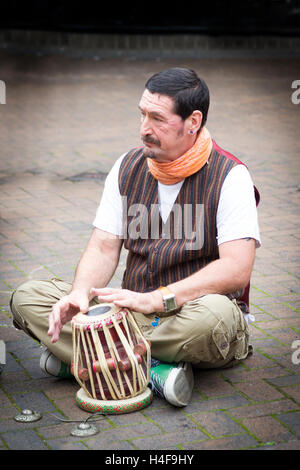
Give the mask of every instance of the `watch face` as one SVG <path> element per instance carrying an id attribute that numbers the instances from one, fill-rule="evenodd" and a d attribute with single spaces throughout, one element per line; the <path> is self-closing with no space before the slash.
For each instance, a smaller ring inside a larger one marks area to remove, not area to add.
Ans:
<path id="1" fill-rule="evenodd" d="M 171 311 L 177 309 L 177 305 L 175 296 L 173 295 L 172 295 L 165 298 L 166 308 L 167 311 Z"/>

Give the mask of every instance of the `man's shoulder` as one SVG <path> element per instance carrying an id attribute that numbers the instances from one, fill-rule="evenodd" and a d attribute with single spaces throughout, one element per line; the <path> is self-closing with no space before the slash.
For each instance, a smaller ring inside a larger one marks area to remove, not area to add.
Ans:
<path id="1" fill-rule="evenodd" d="M 234 164 L 238 164 L 242 165 L 246 167 L 246 165 L 240 160 L 235 156 L 233 154 L 226 150 L 221 147 L 213 140 L 213 149 L 217 155 L 218 155 L 226 159 L 230 162 L 233 162 Z"/>
<path id="2" fill-rule="evenodd" d="M 236 180 L 240 180 L 244 178 L 248 179 L 251 178 L 249 170 L 246 164 L 244 163 L 231 153 L 223 149 L 213 141 L 213 148 L 218 155 L 223 159 L 227 159 L 229 172 L 227 174 L 233 177 L 234 176 Z M 256 203 L 257 206 L 260 201 L 260 194 L 256 186 L 253 184 Z M 239 168 L 233 172 L 229 170 L 237 167 Z"/>

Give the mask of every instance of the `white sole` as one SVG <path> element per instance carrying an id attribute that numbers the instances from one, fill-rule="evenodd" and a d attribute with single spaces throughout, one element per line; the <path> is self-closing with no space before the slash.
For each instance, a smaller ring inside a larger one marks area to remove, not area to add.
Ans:
<path id="1" fill-rule="evenodd" d="M 173 405 L 178 407 L 182 407 L 187 405 L 190 401 L 193 389 L 194 383 L 194 377 L 192 367 L 190 363 L 180 363 L 177 368 L 172 369 L 168 377 L 164 386 L 164 395 L 167 401 Z"/>
<path id="2" fill-rule="evenodd" d="M 46 366 L 49 358 L 53 354 L 49 351 L 51 350 L 46 349 L 42 354 L 40 358 L 40 368 L 47 374 L 52 376 L 56 376 L 56 375 L 48 370 Z"/>

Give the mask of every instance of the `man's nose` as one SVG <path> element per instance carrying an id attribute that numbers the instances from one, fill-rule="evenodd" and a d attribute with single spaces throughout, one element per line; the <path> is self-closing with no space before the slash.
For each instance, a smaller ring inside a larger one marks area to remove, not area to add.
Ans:
<path id="1" fill-rule="evenodd" d="M 144 117 L 141 123 L 140 132 L 142 137 L 143 136 L 150 135 L 152 134 L 152 130 L 149 119 L 146 117 Z"/>

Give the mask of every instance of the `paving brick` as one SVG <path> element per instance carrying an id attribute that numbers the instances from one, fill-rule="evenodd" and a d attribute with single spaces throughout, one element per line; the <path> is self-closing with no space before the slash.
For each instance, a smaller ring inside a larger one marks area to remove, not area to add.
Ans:
<path id="1" fill-rule="evenodd" d="M 257 351 L 255 351 L 252 355 L 248 357 L 246 363 L 247 369 L 255 369 L 271 367 L 271 366 L 276 365 L 275 364 L 273 360 L 264 356 Z M 240 368 L 234 368 L 236 369 L 232 369 L 237 371 L 237 375 L 239 375 L 241 371 Z M 223 376 L 227 376 L 228 371 L 224 371 L 222 374 Z"/>
<path id="2" fill-rule="evenodd" d="M 243 429 L 232 419 L 222 411 L 214 411 L 207 413 L 193 413 L 193 417 L 200 425 L 204 430 L 208 432 L 211 436 L 216 437 L 225 435 L 230 434 L 235 434 L 243 432 Z"/>
<path id="3" fill-rule="evenodd" d="M 29 393 L 12 394 L 12 398 L 17 405 L 21 409 L 34 409 L 40 412 L 55 412 L 56 410 L 52 403 L 47 399 L 43 393 L 37 392 L 27 392 Z"/>
<path id="4" fill-rule="evenodd" d="M 282 414 L 278 414 L 276 415 L 279 420 L 284 424 L 292 431 L 296 434 L 299 439 L 300 435 L 300 411 L 294 411 L 288 413 Z"/>
<path id="5" fill-rule="evenodd" d="M 235 392 L 232 386 L 221 377 L 214 373 L 215 372 L 207 371 L 204 372 L 198 371 L 195 374 L 195 388 L 207 397 L 209 398 L 219 396 L 231 395 Z"/>
<path id="6" fill-rule="evenodd" d="M 252 342 L 254 349 L 258 349 L 268 356 L 273 356 L 271 355 L 278 356 L 284 354 L 286 354 L 287 350 L 287 347 L 274 338 L 265 338 L 259 339 L 253 338 L 251 342 Z"/>
<path id="7" fill-rule="evenodd" d="M 163 433 L 159 435 L 154 435 L 147 437 L 146 434 L 138 439 L 131 440 L 131 442 L 136 448 L 140 450 L 149 449 L 153 450 L 158 449 L 163 450 L 174 449 L 175 446 L 184 446 L 185 443 L 197 441 L 198 440 L 207 439 L 207 435 L 206 435 L 199 429 L 188 429 L 190 430 L 181 429 L 179 434 L 178 430 L 174 432 Z"/>
<path id="8" fill-rule="evenodd" d="M 263 329 L 268 330 L 274 331 L 274 328 L 285 328 L 288 326 L 293 326 L 295 327 L 300 326 L 300 317 L 299 315 L 292 318 L 286 318 L 277 320 L 273 320 L 268 322 L 262 322 L 264 323 L 260 325 Z M 273 334 L 269 332 L 271 331 L 268 331 L 268 334 Z"/>
<path id="9" fill-rule="evenodd" d="M 102 440 L 106 442 L 110 442 L 118 440 L 126 440 L 140 438 L 142 435 L 155 436 L 157 437 L 162 435 L 162 432 L 156 424 L 149 422 L 145 423 L 133 424 L 129 426 L 120 426 L 113 428 L 107 428 L 103 430 L 102 434 Z"/>
<path id="10" fill-rule="evenodd" d="M 55 450 L 71 451 L 72 450 L 87 450 L 87 448 L 85 444 L 81 442 L 72 442 L 71 443 L 69 439 L 55 439 L 57 440 L 48 441 L 47 443 L 50 448 L 50 449 Z"/>
<path id="11" fill-rule="evenodd" d="M 285 394 L 289 395 L 292 399 L 300 405 L 300 385 L 296 385 L 296 386 L 285 387 L 281 389 L 283 390 Z"/>
<path id="12" fill-rule="evenodd" d="M 221 438 L 202 441 L 189 444 L 183 444 L 183 448 L 186 450 L 236 450 L 256 448 L 258 443 L 252 436 L 245 434 L 241 434 L 243 435 L 239 435 Z"/>
<path id="13" fill-rule="evenodd" d="M 76 394 L 79 388 L 79 386 L 75 380 L 59 380 L 55 378 L 51 378 L 53 379 L 48 380 L 42 384 L 42 388 L 46 394 L 49 399 L 54 400 L 67 399 L 71 400 L 71 399 L 75 400 Z"/>
<path id="14" fill-rule="evenodd" d="M 243 422 L 244 426 L 257 438 L 261 441 L 265 443 L 270 441 L 273 442 L 283 442 L 296 437 L 290 432 L 286 428 L 273 418 L 266 416 L 268 417 L 246 418 Z"/>
<path id="15" fill-rule="evenodd" d="M 179 426 L 185 429 L 189 428 L 194 429 L 196 428 L 196 424 L 187 416 L 179 409 L 174 409 L 170 408 L 157 410 L 153 410 L 149 407 L 144 413 L 145 416 L 147 416 L 156 423 L 159 427 L 165 431 L 170 432 L 175 431 Z"/>
<path id="16" fill-rule="evenodd" d="M 283 398 L 283 395 L 273 387 L 262 380 L 258 381 L 255 381 L 255 383 L 239 383 L 235 386 L 242 392 L 250 399 L 258 402 L 278 399 Z"/>
<path id="17" fill-rule="evenodd" d="M 22 430 L 18 431 L 10 431 L 5 433 L 1 436 L 7 446 L 9 450 L 47 450 L 48 448 L 38 435 L 34 430 Z"/>
<path id="18" fill-rule="evenodd" d="M 9 406 L 11 403 L 9 399 L 5 393 L 1 390 L 0 391 L 0 407 Z"/>
<path id="19" fill-rule="evenodd" d="M 200 401 L 191 401 L 184 409 L 185 413 L 192 414 L 195 412 L 201 411 L 224 410 L 249 404 L 249 401 L 244 397 L 238 394 L 235 394 L 227 397 L 213 398 L 209 399 Z"/>
<path id="20" fill-rule="evenodd" d="M 268 403 L 258 404 L 245 406 L 233 408 L 227 411 L 233 416 L 238 419 L 242 419 L 248 417 L 252 417 L 265 416 L 273 414 L 280 412 L 298 409 L 300 405 L 298 405 L 291 400 L 285 399 L 276 401 L 272 401 Z"/>
<path id="21" fill-rule="evenodd" d="M 115 441 L 111 442 L 103 441 L 103 439 L 101 434 L 100 432 L 99 436 L 83 440 L 86 447 L 87 448 L 91 450 L 103 450 L 108 451 L 112 450 L 121 451 L 137 450 L 131 442 L 123 441 Z M 50 445 L 52 445 L 52 443 L 50 440 Z"/>
<path id="22" fill-rule="evenodd" d="M 271 309 L 269 309 L 270 312 L 274 318 L 279 319 L 288 318 L 292 317 L 299 318 L 299 311 L 295 311 L 295 310 L 292 306 L 288 306 L 283 304 L 275 305 L 273 305 Z"/>
<path id="23" fill-rule="evenodd" d="M 268 367 L 257 369 L 247 370 L 240 368 L 235 370 L 231 375 L 224 373 L 224 375 L 228 376 L 233 383 L 240 382 L 244 381 L 253 383 L 260 380 L 264 378 L 271 378 L 275 377 L 284 376 L 290 373 L 289 370 L 279 366 L 274 365 L 273 367 Z"/>
<path id="24" fill-rule="evenodd" d="M 259 450 L 299 450 L 300 448 L 300 440 L 289 440 L 288 442 L 270 446 L 265 447 L 265 446 L 260 447 Z"/>
<path id="25" fill-rule="evenodd" d="M 280 387 L 289 385 L 300 384 L 300 374 L 296 375 L 288 375 L 286 376 L 269 379 L 269 380 L 271 383 Z"/>

